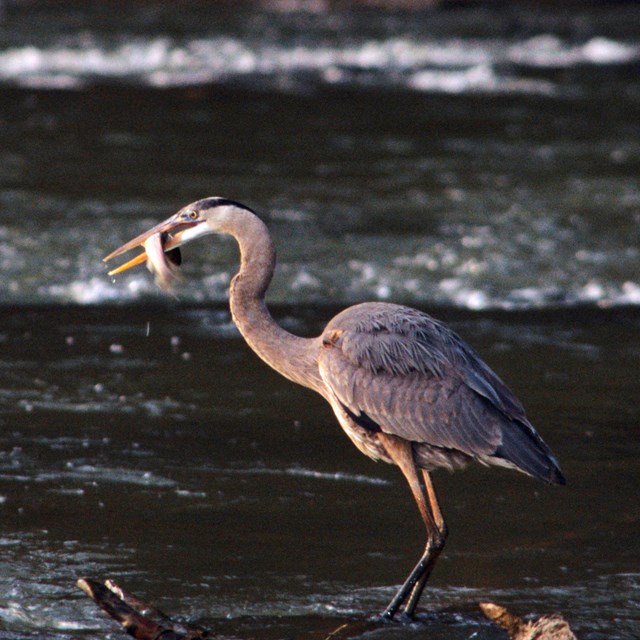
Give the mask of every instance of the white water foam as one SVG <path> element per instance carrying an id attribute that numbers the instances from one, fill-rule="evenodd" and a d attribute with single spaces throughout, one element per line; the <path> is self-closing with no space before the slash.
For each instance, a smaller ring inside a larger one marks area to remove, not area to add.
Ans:
<path id="1" fill-rule="evenodd" d="M 341 47 L 322 44 L 287 45 L 266 43 L 252 44 L 227 36 L 193 39 L 180 42 L 167 37 L 143 38 L 117 45 L 101 44 L 88 37 L 75 47 L 64 44 L 48 47 L 28 46 L 8 48 L 0 52 L 0 82 L 35 88 L 74 89 L 103 81 L 119 81 L 162 88 L 208 84 L 243 77 L 256 77 L 277 82 L 292 78 L 298 74 L 313 74 L 316 79 L 329 84 L 364 83 L 399 85 L 419 91 L 468 92 L 553 93 L 554 85 L 549 81 L 524 77 L 512 66 L 538 68 L 567 68 L 582 65 L 619 65 L 640 60 L 640 46 L 596 36 L 578 45 L 550 35 L 540 35 L 515 43 L 497 39 L 479 40 L 390 38 L 366 41 Z"/>

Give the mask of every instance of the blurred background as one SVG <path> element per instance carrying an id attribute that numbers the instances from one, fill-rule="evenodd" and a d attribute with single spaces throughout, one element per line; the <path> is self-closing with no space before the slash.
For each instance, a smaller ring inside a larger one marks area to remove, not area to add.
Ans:
<path id="1" fill-rule="evenodd" d="M 185 281 L 176 299 L 161 294 L 143 267 L 110 279 L 102 257 L 188 202 L 213 194 L 233 198 L 259 211 L 274 235 L 280 263 L 268 297 L 276 318 L 292 332 L 314 336 L 339 308 L 366 299 L 410 303 L 443 319 L 474 346 L 522 399 L 531 419 L 558 456 L 570 484 L 549 488 L 511 472 L 478 468 L 434 477 L 452 534 L 423 600 L 421 623 L 377 632 L 392 638 L 501 638 L 477 613 L 478 600 L 495 599 L 522 614 L 561 610 L 584 639 L 635 638 L 640 634 L 639 380 L 640 280 L 640 7 L 634 2 L 454 2 L 283 0 L 256 2 L 116 2 L 4 0 L 0 13 L 0 638 L 103 638 L 123 635 L 73 586 L 77 576 L 114 577 L 142 596 L 230 637 L 298 637 L 382 610 L 421 550 L 423 531 L 411 497 L 398 470 L 371 463 L 352 447 L 323 401 L 275 376 L 247 349 L 232 325 L 226 306 L 228 284 L 237 266 L 237 249 L 231 240 L 208 239 L 183 251 Z"/>

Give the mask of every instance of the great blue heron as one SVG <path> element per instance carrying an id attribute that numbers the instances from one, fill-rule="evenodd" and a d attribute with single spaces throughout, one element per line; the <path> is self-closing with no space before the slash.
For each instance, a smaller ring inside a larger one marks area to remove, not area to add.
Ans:
<path id="1" fill-rule="evenodd" d="M 361 452 L 374 459 L 398 465 L 408 482 L 426 528 L 426 547 L 418 562 L 381 616 L 391 620 L 400 610 L 412 617 L 432 568 L 445 543 L 447 530 L 429 473 L 440 466 L 455 470 L 471 460 L 513 468 L 549 483 L 565 484 L 555 457 L 527 419 L 522 404 L 472 348 L 445 325 L 426 314 L 405 306 L 380 302 L 357 304 L 335 315 L 318 338 L 301 338 L 286 331 L 275 322 L 263 301 L 274 272 L 276 257 L 274 246 L 266 226 L 249 207 L 228 199 L 211 196 L 188 205 L 171 217 L 108 255 L 105 261 L 143 244 L 147 250 L 112 273 L 122 271 L 148 259 L 157 272 L 165 270 L 159 261 L 182 244 L 211 233 L 232 235 L 239 244 L 241 266 L 230 287 L 230 306 L 233 319 L 250 347 L 271 367 L 290 380 L 318 392 L 329 402 L 342 428 Z M 149 249 L 153 237 L 162 242 L 158 257 Z"/>

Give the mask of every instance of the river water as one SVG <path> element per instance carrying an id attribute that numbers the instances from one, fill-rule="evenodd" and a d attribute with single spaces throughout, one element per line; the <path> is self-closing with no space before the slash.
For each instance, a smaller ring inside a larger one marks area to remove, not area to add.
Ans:
<path id="1" fill-rule="evenodd" d="M 76 577 L 113 578 L 164 608 L 234 638 L 325 637 L 346 620 L 362 620 L 383 608 L 420 552 L 423 532 L 408 490 L 397 469 L 371 463 L 352 447 L 323 401 L 281 379 L 259 362 L 237 335 L 226 309 L 227 287 L 238 261 L 232 241 L 211 239 L 183 250 L 185 280 L 176 299 L 162 295 L 143 268 L 109 279 L 101 257 L 188 202 L 212 194 L 238 199 L 261 212 L 276 240 L 280 264 L 268 296 L 277 319 L 293 332 L 314 336 L 341 307 L 366 299 L 402 301 L 438 315 L 475 346 L 524 401 L 530 417 L 559 457 L 569 485 L 549 488 L 509 471 L 478 469 L 434 476 L 451 534 L 425 596 L 418 624 L 382 627 L 375 635 L 392 638 L 501 638 L 477 611 L 477 601 L 493 599 L 522 614 L 562 611 L 583 639 L 640 637 L 639 381 L 640 281 L 640 11 L 634 3 L 573 5 L 561 12 L 531 4 L 459 6 L 415 12 L 353 9 L 322 2 L 230 3 L 3 3 L 0 13 L 0 638 L 114 638 L 123 636 L 74 586 Z"/>

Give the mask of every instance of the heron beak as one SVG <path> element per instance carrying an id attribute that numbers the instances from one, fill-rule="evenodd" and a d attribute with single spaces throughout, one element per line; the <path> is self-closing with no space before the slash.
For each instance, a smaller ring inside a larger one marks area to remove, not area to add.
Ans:
<path id="1" fill-rule="evenodd" d="M 178 247 L 187 240 L 183 236 L 184 232 L 200 224 L 200 221 L 190 223 L 183 220 L 177 214 L 136 237 L 123 245 L 105 257 L 102 261 L 106 262 L 127 252 L 138 247 L 143 247 L 143 252 L 127 262 L 108 272 L 108 275 L 116 275 L 145 262 L 149 259 L 145 246 L 146 242 L 155 235 L 163 236 L 162 250 L 167 253 Z"/>

